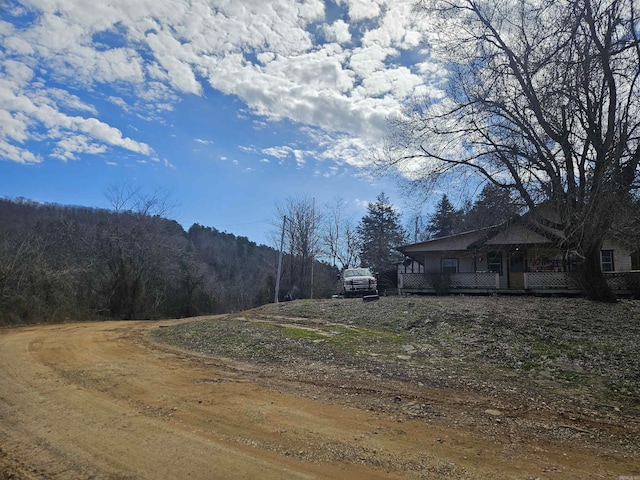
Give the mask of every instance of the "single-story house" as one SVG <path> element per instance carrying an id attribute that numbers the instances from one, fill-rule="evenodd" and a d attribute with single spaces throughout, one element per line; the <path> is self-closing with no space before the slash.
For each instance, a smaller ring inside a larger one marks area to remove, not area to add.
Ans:
<path id="1" fill-rule="evenodd" d="M 405 257 L 405 261 L 398 265 L 398 290 L 400 294 L 419 293 L 553 293 L 571 294 L 580 292 L 575 277 L 577 261 L 574 253 L 561 249 L 562 230 L 534 222 L 531 215 L 524 215 L 504 224 L 403 246 L 397 248 Z M 600 254 L 601 268 L 614 292 L 621 295 L 636 294 L 640 291 L 640 248 L 629 248 L 613 240 L 606 240 Z"/>

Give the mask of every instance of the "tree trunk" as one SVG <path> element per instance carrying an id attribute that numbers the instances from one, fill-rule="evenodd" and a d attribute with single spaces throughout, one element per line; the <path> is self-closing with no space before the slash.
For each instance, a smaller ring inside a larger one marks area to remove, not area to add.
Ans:
<path id="1" fill-rule="evenodd" d="M 605 277 L 601 269 L 600 258 L 600 253 L 602 245 L 602 241 L 596 241 L 583 252 L 584 256 L 583 261 L 578 263 L 578 282 L 585 296 L 590 299 L 596 301 L 612 303 L 618 300 L 607 283 Z"/>

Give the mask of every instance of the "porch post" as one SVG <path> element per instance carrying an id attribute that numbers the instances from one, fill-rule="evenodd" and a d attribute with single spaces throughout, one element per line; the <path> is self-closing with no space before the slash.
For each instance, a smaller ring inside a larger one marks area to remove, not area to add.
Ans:
<path id="1" fill-rule="evenodd" d="M 473 271 L 474 273 L 477 272 L 477 248 L 474 248 L 473 259 Z"/>

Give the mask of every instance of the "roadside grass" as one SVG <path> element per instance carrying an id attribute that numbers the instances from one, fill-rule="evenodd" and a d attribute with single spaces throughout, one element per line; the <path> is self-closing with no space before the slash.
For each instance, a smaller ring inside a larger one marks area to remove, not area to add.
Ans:
<path id="1" fill-rule="evenodd" d="M 263 364 L 294 365 L 304 362 L 321 362 L 363 370 L 379 377 L 481 389 L 517 389 L 526 385 L 531 388 L 578 398 L 640 405 L 640 301 L 622 301 L 615 304 L 601 304 L 575 298 L 485 297 L 384 297 L 375 302 L 364 302 L 360 299 L 302 300 L 268 305 L 222 319 L 199 321 L 156 330 L 155 334 L 161 341 L 210 355 L 216 355 Z"/>
<path id="2" fill-rule="evenodd" d="M 263 363 L 286 364 L 297 358 L 316 361 L 328 361 L 353 366 L 361 364 L 359 358 L 363 356 L 390 358 L 398 352 L 399 345 L 409 340 L 407 334 L 347 325 L 314 323 L 312 327 L 306 327 L 267 322 L 263 318 L 258 321 L 249 319 L 244 315 L 240 317 L 230 316 L 223 320 L 201 321 L 164 328 L 155 332 L 157 338 L 169 344 L 196 351 L 202 354 L 217 355 L 244 361 Z"/>

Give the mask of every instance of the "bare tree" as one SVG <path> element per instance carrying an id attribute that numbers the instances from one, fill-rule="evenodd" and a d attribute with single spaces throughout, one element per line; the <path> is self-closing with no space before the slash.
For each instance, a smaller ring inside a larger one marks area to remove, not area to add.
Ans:
<path id="1" fill-rule="evenodd" d="M 154 217 L 166 214 L 168 202 L 168 194 L 157 190 L 147 196 L 138 189 L 134 189 L 126 185 L 111 188 L 106 194 L 107 199 L 111 202 L 115 215 L 109 218 L 109 222 L 98 226 L 97 232 L 96 253 L 102 265 L 102 287 L 106 305 L 111 316 L 127 319 L 154 316 L 162 302 L 166 301 L 168 272 L 163 270 L 169 257 L 166 250 L 174 247 L 163 242 L 162 232 L 158 232 Z"/>
<path id="2" fill-rule="evenodd" d="M 117 214 L 127 211 L 134 213 L 139 216 L 165 216 L 176 206 L 170 201 L 171 195 L 169 191 L 163 188 L 158 187 L 147 193 L 143 191 L 140 187 L 135 187 L 126 183 L 122 183 L 110 186 L 105 193 L 105 197 L 110 203 L 114 212 Z"/>
<path id="3" fill-rule="evenodd" d="M 350 218 L 344 216 L 347 209 L 346 201 L 342 197 L 337 197 L 332 204 L 327 205 L 322 238 L 323 254 L 332 264 L 340 269 L 350 266 L 354 266 L 359 264 L 359 251 L 360 245 L 356 227 Z"/>
<path id="4" fill-rule="evenodd" d="M 283 218 L 287 219 L 285 226 L 284 249 L 288 254 L 287 258 L 286 279 L 288 290 L 303 297 L 311 296 L 312 280 L 312 267 L 314 260 L 320 252 L 319 227 L 322 221 L 322 216 L 316 211 L 314 199 L 307 196 L 288 197 L 283 205 L 277 205 L 277 215 L 278 221 L 273 223 L 282 229 Z"/>
<path id="5" fill-rule="evenodd" d="M 430 182 L 445 180 L 458 173 L 478 176 L 517 194 L 541 222 L 550 222 L 539 214 L 541 203 L 552 207 L 558 217 L 553 226 L 563 230 L 562 247 L 578 258 L 578 271 L 585 293 L 594 299 L 611 302 L 614 298 L 600 269 L 599 257 L 603 242 L 632 191 L 638 187 L 640 152 L 640 46 L 636 0 L 422 0 L 416 5 L 418 10 L 428 15 L 439 33 L 432 41 L 450 73 L 446 95 L 414 106 L 395 122 L 389 150 L 389 164 L 399 166 L 410 162 L 415 175 Z"/>
<path id="6" fill-rule="evenodd" d="M 52 258 L 52 246 L 42 232 L 30 232 L 17 236 L 0 230 L 0 324 L 28 322 L 53 322 L 66 318 L 77 311 L 74 302 L 75 277 L 76 271 L 63 261 Z"/>

